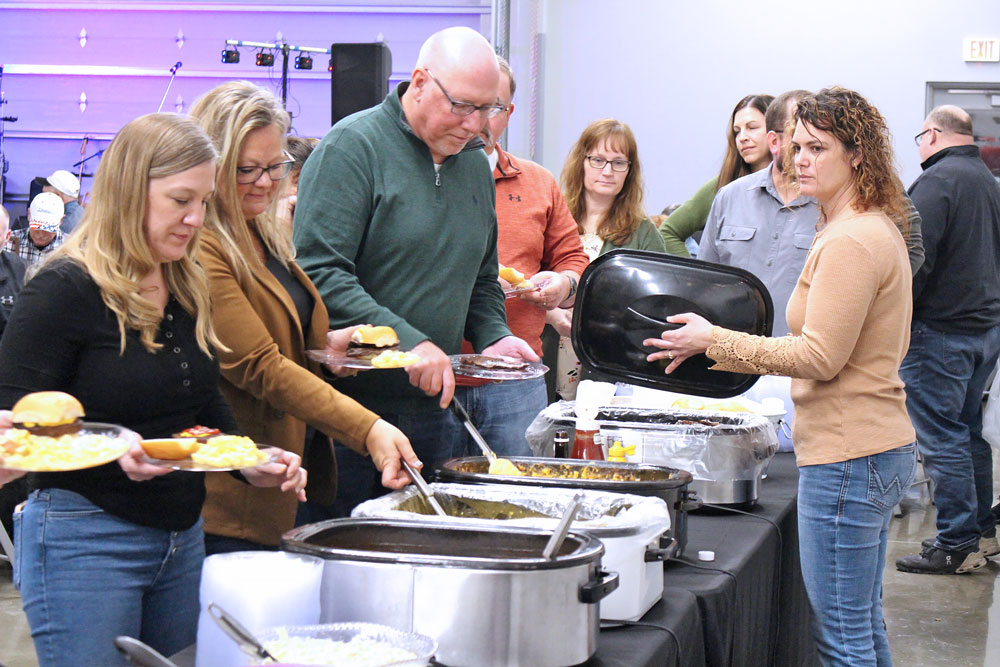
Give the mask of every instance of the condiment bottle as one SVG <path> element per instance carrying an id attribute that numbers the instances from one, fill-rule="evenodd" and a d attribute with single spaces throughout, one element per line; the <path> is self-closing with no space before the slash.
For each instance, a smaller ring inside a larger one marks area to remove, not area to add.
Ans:
<path id="1" fill-rule="evenodd" d="M 602 446 L 600 440 L 600 432 L 597 422 L 588 420 L 578 419 L 576 426 L 576 431 L 574 444 L 571 457 L 575 459 L 604 460 L 604 456 Z"/>
<path id="2" fill-rule="evenodd" d="M 554 440 L 554 458 L 570 458 L 570 452 L 569 439 L 567 431 L 560 430 L 555 433 Z"/>

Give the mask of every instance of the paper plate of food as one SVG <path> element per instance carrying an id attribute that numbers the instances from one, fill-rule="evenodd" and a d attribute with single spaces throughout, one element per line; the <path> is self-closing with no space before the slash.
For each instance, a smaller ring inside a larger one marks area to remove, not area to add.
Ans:
<path id="1" fill-rule="evenodd" d="M 146 439 L 140 443 L 144 451 L 144 462 L 177 470 L 207 472 L 227 471 L 253 468 L 276 461 L 280 455 L 280 450 L 258 443 L 247 437 L 222 434 L 216 430 L 203 427 L 195 427 L 216 433 L 192 436 L 186 431 L 174 438 Z"/>
<path id="2" fill-rule="evenodd" d="M 495 380 L 525 380 L 541 377 L 550 369 L 540 362 L 530 362 L 508 356 L 492 356 L 477 354 L 460 354 L 450 356 L 455 374 L 475 378 Z"/>
<path id="3" fill-rule="evenodd" d="M 83 421 L 84 413 L 83 407 L 75 397 L 63 392 L 47 391 L 27 394 L 12 407 L 13 427 L 0 432 L 0 468 L 32 472 L 72 471 L 98 466 L 114 461 L 127 452 L 132 443 L 126 428 L 111 424 Z"/>
<path id="4" fill-rule="evenodd" d="M 350 343 L 344 355 L 335 354 L 327 350 L 307 350 L 306 354 L 313 360 L 329 365 L 357 369 L 373 369 L 400 368 L 411 365 L 421 360 L 420 356 L 411 351 L 403 351 L 399 349 L 400 342 L 395 331 L 390 326 L 381 326 L 361 325 L 353 332 Z"/>
<path id="5" fill-rule="evenodd" d="M 538 291 L 541 289 L 541 285 L 537 285 L 525 277 L 523 273 L 512 267 L 502 267 L 499 272 L 499 277 L 510 285 L 503 288 L 504 293 L 507 298 L 513 298 L 520 294 Z"/>

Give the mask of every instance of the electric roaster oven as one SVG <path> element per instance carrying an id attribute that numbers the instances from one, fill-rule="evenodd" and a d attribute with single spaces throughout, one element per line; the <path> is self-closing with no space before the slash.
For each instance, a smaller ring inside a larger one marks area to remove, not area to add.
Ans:
<path id="1" fill-rule="evenodd" d="M 606 551 L 601 561 L 603 569 L 619 573 L 619 587 L 600 603 L 600 619 L 615 621 L 636 621 L 663 596 L 664 570 L 662 561 L 676 553 L 676 543 L 665 535 L 670 527 L 670 517 L 666 504 L 661 498 L 600 491 L 502 484 L 457 484 L 433 483 L 430 489 L 449 516 L 437 516 L 418 489 L 409 487 L 363 503 L 354 509 L 351 516 L 492 527 L 525 527 L 553 531 L 575 495 L 581 495 L 580 505 L 571 529 L 599 538 Z"/>
<path id="2" fill-rule="evenodd" d="M 583 664 L 595 653 L 599 628 L 598 602 L 618 587 L 618 575 L 604 570 L 600 562 L 605 550 L 598 538 L 572 530 L 550 560 L 542 556 L 552 531 L 534 528 L 380 519 L 352 518 L 331 520 L 299 527 L 283 535 L 282 549 L 325 559 L 320 587 L 320 623 L 372 622 L 433 637 L 438 643 L 436 662 L 453 667 L 559 667 Z"/>
<path id="3" fill-rule="evenodd" d="M 654 350 L 641 344 L 646 338 L 659 338 L 662 332 L 682 326 L 667 322 L 669 316 L 693 311 L 715 325 L 756 335 L 770 335 L 773 319 L 773 303 L 762 281 L 746 270 L 697 260 L 644 251 L 621 249 L 605 254 L 591 263 L 581 279 L 574 309 L 572 343 L 582 367 L 592 378 L 714 398 L 728 398 L 745 392 L 757 381 L 758 376 L 709 369 L 715 363 L 703 354 L 689 358 L 668 376 L 664 373 L 668 360 L 650 363 L 645 357 Z M 752 504 L 757 501 L 760 477 L 779 445 L 772 425 L 751 414 L 711 414 L 607 407 L 599 417 L 603 429 L 622 438 L 625 444 L 636 444 L 641 461 L 685 469 L 695 477 L 692 486 L 703 503 Z"/>

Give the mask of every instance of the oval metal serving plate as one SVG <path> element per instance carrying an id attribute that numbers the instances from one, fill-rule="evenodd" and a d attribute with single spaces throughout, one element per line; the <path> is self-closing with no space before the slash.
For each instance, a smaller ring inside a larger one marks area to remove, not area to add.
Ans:
<path id="1" fill-rule="evenodd" d="M 268 455 L 267 459 L 259 463 L 249 466 L 212 466 L 199 463 L 189 458 L 181 459 L 158 459 L 151 457 L 147 454 L 143 453 L 143 461 L 150 464 L 168 468 L 179 471 L 208 472 L 219 472 L 252 469 L 277 461 L 281 452 L 277 450 Z M 269 449 L 269 445 L 257 443 L 257 449 Z"/>
<path id="2" fill-rule="evenodd" d="M 49 447 L 50 456 L 55 457 L 59 452 L 56 447 L 66 453 L 71 450 L 65 445 L 74 441 L 62 441 L 68 437 L 76 439 L 72 447 L 73 456 L 62 461 L 52 460 L 45 462 L 36 461 L 25 463 L 21 462 L 22 456 L 13 457 L 4 453 L 0 444 L 0 468 L 31 472 L 62 472 L 96 467 L 114 461 L 127 452 L 132 443 L 124 437 L 125 428 L 117 425 L 95 422 L 84 422 L 79 431 L 71 436 L 62 436 L 58 438 L 48 438 L 41 436 L 32 436 L 39 439 L 33 441 L 32 446 L 44 448 Z M 97 436 L 107 438 L 107 447 L 94 447 L 92 456 L 88 457 L 80 450 L 81 437 Z M 15 429 L 0 431 L 0 443 L 2 443 L 10 431 Z"/>
<path id="3" fill-rule="evenodd" d="M 541 377 L 550 369 L 540 362 L 525 362 L 521 360 L 508 357 L 491 357 L 484 355 L 466 354 L 450 355 L 454 373 L 465 377 L 495 380 L 526 380 Z M 503 361 L 523 363 L 528 366 L 524 369 L 504 369 L 500 368 L 494 369 L 475 366 L 467 363 L 474 358 L 498 359 Z"/>

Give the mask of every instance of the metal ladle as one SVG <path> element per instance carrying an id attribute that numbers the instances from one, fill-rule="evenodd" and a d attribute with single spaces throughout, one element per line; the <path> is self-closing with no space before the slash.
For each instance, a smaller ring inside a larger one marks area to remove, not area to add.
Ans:
<path id="1" fill-rule="evenodd" d="M 571 524 L 577 513 L 583 497 L 582 494 L 576 494 L 567 506 L 560 521 L 546 545 L 543 551 L 543 557 L 547 560 L 551 560 L 555 558 L 567 535 Z"/>

